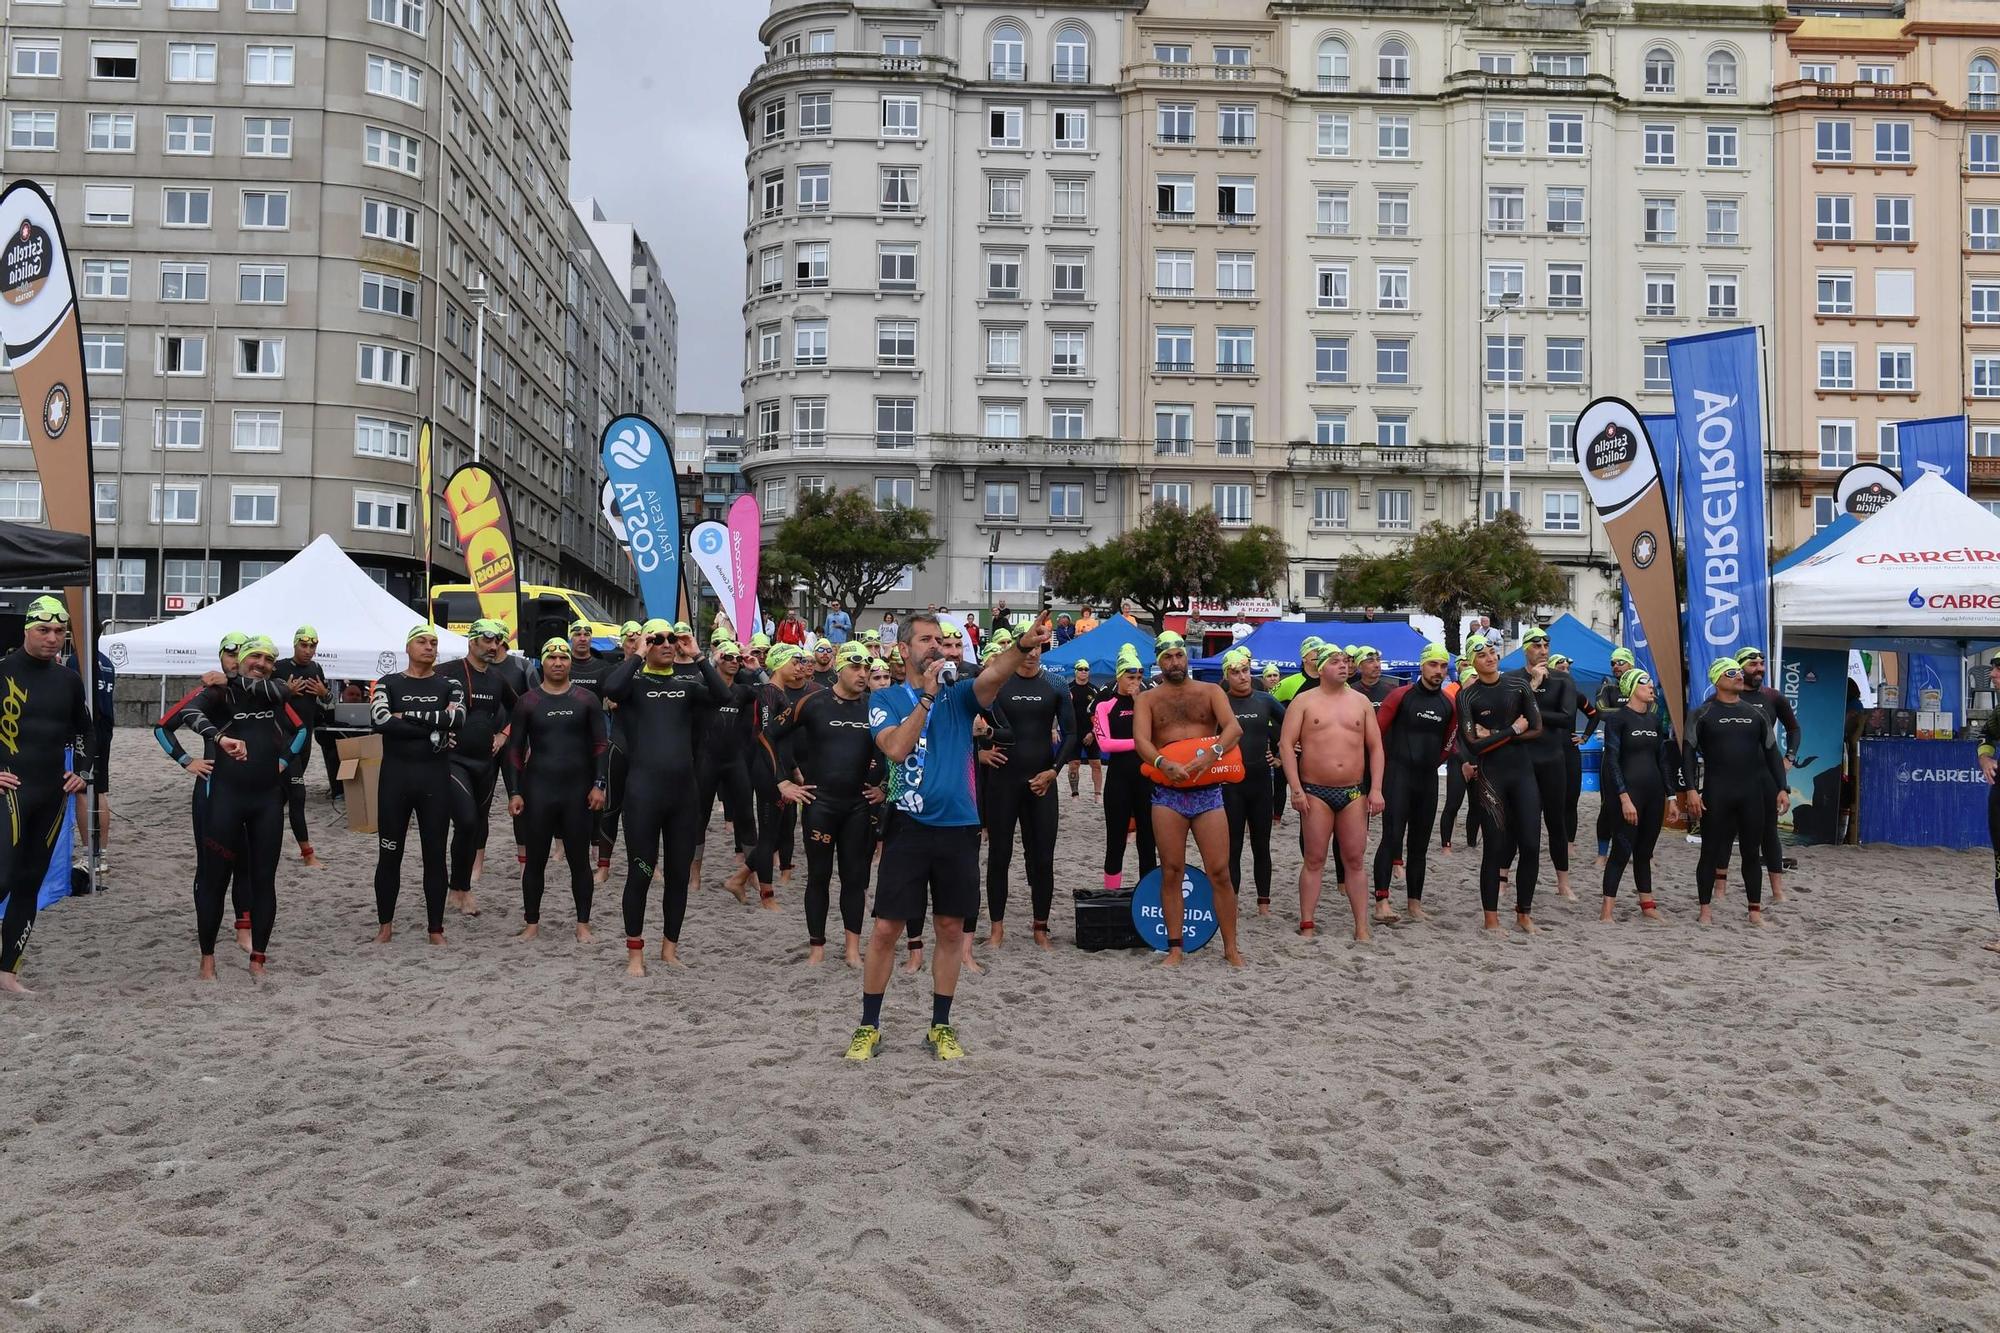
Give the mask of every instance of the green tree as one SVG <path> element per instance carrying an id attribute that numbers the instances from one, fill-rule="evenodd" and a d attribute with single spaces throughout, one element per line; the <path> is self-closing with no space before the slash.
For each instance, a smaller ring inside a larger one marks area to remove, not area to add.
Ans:
<path id="1" fill-rule="evenodd" d="M 801 494 L 793 514 L 782 523 L 762 558 L 786 590 L 804 585 L 811 601 L 827 607 L 841 606 L 858 627 L 863 612 L 900 581 L 905 569 L 923 566 L 939 549 L 942 542 L 931 535 L 929 514 L 903 505 L 880 509 L 858 489 Z"/>
<path id="2" fill-rule="evenodd" d="M 1562 574 L 1534 549 L 1520 516 L 1505 510 L 1491 523 L 1471 520 L 1454 526 L 1434 521 L 1416 533 L 1398 550 L 1382 556 L 1345 558 L 1338 567 L 1337 603 L 1351 607 L 1412 607 L 1442 619 L 1448 647 L 1455 655 L 1460 649 L 1460 622 L 1466 613 L 1476 611 L 1503 620 L 1530 612 L 1536 606 L 1560 603 L 1566 595 Z"/>
<path id="3" fill-rule="evenodd" d="M 1127 599 L 1142 609 L 1156 628 L 1167 614 L 1197 599 L 1222 600 L 1270 595 L 1287 571 L 1287 552 L 1282 536 L 1269 526 L 1255 525 L 1234 538 L 1227 537 L 1211 507 L 1190 512 L 1171 506 L 1155 506 L 1143 523 L 1099 545 L 1054 553 L 1044 566 L 1044 582 L 1054 594 L 1067 600 L 1114 606 Z"/>

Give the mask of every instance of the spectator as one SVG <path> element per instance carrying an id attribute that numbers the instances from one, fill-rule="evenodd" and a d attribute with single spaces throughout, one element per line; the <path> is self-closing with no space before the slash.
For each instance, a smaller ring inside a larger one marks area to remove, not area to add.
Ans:
<path id="1" fill-rule="evenodd" d="M 807 628 L 796 609 L 789 609 L 785 614 L 784 619 L 777 628 L 776 637 L 778 641 L 798 646 L 806 643 L 808 635 Z"/>
<path id="2" fill-rule="evenodd" d="M 837 606 L 828 613 L 825 623 L 826 637 L 837 648 L 851 638 L 852 624 L 851 616 L 842 608 Z"/>
<path id="3" fill-rule="evenodd" d="M 1086 604 L 1082 608 L 1076 623 L 1076 633 L 1080 635 L 1088 633 L 1098 627 L 1100 623 L 1090 606 Z"/>
<path id="4" fill-rule="evenodd" d="M 1065 613 L 1058 616 L 1054 629 L 1055 643 L 1059 646 L 1067 644 L 1074 638 L 1077 631 L 1069 615 Z"/>
<path id="5" fill-rule="evenodd" d="M 882 615 L 881 623 L 878 629 L 879 638 L 884 649 L 896 641 L 898 623 L 893 613 L 885 610 Z"/>

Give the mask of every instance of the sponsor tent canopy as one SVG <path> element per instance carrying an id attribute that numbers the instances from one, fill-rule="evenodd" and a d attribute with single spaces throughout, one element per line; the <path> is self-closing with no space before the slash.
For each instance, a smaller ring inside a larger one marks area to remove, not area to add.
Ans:
<path id="1" fill-rule="evenodd" d="M 105 637 L 100 646 L 119 671 L 138 674 L 195 675 L 214 667 L 218 642 L 230 631 L 268 635 L 277 643 L 281 659 L 289 654 L 292 635 L 300 624 L 311 624 L 319 633 L 318 660 L 331 678 L 367 680 L 401 668 L 406 634 L 421 618 L 380 587 L 345 554 L 330 536 L 323 534 L 281 568 L 236 593 L 179 618 Z M 465 637 L 440 629 L 440 661 L 465 656 L 467 644 Z"/>
<path id="2" fill-rule="evenodd" d="M 1120 613 L 1108 617 L 1090 631 L 1076 636 L 1064 645 L 1051 645 L 1043 654 L 1044 669 L 1061 679 L 1069 679 L 1077 659 L 1089 659 L 1092 683 L 1101 685 L 1110 683 L 1115 675 L 1115 662 L 1120 648 L 1127 643 L 1135 645 L 1147 676 L 1152 672 L 1154 638 Z"/>
<path id="3" fill-rule="evenodd" d="M 1595 695 L 1610 672 L 1610 656 L 1615 646 L 1611 640 L 1593 630 L 1569 613 L 1564 613 L 1546 627 L 1552 653 L 1564 654 L 1572 660 L 1570 672 L 1587 699 Z M 1524 648 L 1518 647 L 1501 659 L 1499 666 L 1502 671 L 1520 671 L 1526 664 Z"/>
<path id="4" fill-rule="evenodd" d="M 1381 653 L 1385 670 L 1402 673 L 1415 672 L 1421 651 L 1431 640 L 1407 623 L 1392 621 L 1274 621 L 1261 624 L 1234 646 L 1251 652 L 1253 672 L 1260 672 L 1268 663 L 1275 663 L 1287 674 L 1300 671 L 1300 646 L 1306 637 L 1316 636 L 1325 641 L 1342 645 L 1372 646 Z M 1221 654 L 1194 659 L 1192 669 L 1210 676 L 1221 671 Z"/>
<path id="5" fill-rule="evenodd" d="M 1868 520 L 1772 579 L 1779 632 L 1785 644 L 1961 654 L 1971 645 L 2000 640 L 2000 519 L 1937 475 L 1926 475 Z"/>

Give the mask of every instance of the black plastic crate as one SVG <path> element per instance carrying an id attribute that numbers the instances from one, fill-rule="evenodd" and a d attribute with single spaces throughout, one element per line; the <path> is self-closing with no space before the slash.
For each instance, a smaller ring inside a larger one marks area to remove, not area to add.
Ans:
<path id="1" fill-rule="evenodd" d="M 1149 945 L 1140 937 L 1132 923 L 1133 890 L 1126 889 L 1113 892 L 1082 890 L 1075 893 L 1075 940 L 1080 949 L 1093 952 L 1114 949 L 1150 949 Z"/>

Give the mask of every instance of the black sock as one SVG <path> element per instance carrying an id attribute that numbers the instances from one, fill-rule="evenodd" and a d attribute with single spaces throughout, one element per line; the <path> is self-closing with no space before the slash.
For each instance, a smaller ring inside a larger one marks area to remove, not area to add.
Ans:
<path id="1" fill-rule="evenodd" d="M 932 1021 L 933 1025 L 950 1024 L 950 1012 L 954 996 L 934 994 L 933 999 L 933 1012 Z"/>
<path id="2" fill-rule="evenodd" d="M 864 993 L 861 1024 L 864 1026 L 879 1027 L 880 1014 L 884 998 L 884 993 Z"/>

